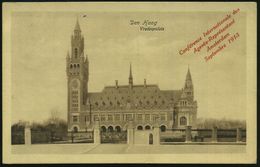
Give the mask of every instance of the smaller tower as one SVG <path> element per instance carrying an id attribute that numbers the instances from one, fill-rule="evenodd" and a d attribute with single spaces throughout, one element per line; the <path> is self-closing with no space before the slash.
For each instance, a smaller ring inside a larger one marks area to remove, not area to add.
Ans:
<path id="1" fill-rule="evenodd" d="M 189 67 L 188 66 L 188 71 L 186 75 L 185 86 L 184 84 L 183 92 L 184 94 L 183 95 L 188 99 L 192 101 L 193 101 L 194 97 L 193 92 L 193 86 L 192 79 Z"/>
<path id="2" fill-rule="evenodd" d="M 133 80 L 132 71 L 131 64 L 130 62 L 130 67 L 129 80 L 129 88 L 132 88 L 133 86 Z"/>

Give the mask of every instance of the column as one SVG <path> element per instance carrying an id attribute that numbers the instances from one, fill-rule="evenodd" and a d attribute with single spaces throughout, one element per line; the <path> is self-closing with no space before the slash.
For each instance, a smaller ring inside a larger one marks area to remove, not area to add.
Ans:
<path id="1" fill-rule="evenodd" d="M 95 120 L 94 125 L 94 144 L 100 144 L 101 142 L 100 129 L 99 120 Z"/>
<path id="2" fill-rule="evenodd" d="M 236 142 L 241 142 L 242 141 L 241 128 L 237 128 L 236 135 Z"/>
<path id="3" fill-rule="evenodd" d="M 213 127 L 212 132 L 212 142 L 217 142 L 217 127 Z"/>
<path id="4" fill-rule="evenodd" d="M 185 142 L 191 142 L 191 130 L 192 126 L 186 126 L 186 131 L 185 129 L 186 134 L 186 138 Z"/>
<path id="5" fill-rule="evenodd" d="M 31 143 L 31 129 L 29 123 L 26 123 L 25 129 L 24 132 L 25 141 L 25 145 L 30 145 Z"/>
<path id="6" fill-rule="evenodd" d="M 134 144 L 134 130 L 133 121 L 131 121 L 133 120 L 129 121 L 127 128 L 127 144 Z"/>
<path id="7" fill-rule="evenodd" d="M 160 134 L 159 121 L 157 117 L 156 120 L 156 121 L 154 125 L 153 134 L 153 144 L 156 145 L 160 145 Z"/>

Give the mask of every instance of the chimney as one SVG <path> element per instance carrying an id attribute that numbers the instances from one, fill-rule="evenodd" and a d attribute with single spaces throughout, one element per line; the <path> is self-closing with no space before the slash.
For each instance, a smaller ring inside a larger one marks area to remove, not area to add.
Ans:
<path id="1" fill-rule="evenodd" d="M 115 87 L 118 88 L 118 80 L 115 80 Z"/>
<path id="2" fill-rule="evenodd" d="M 144 79 L 144 86 L 146 89 L 147 84 L 146 86 L 146 79 Z"/>

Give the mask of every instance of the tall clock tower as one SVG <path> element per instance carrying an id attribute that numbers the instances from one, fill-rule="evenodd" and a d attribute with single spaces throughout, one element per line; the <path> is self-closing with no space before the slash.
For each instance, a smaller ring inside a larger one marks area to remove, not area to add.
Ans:
<path id="1" fill-rule="evenodd" d="M 79 130 L 77 129 L 72 129 L 72 125 L 80 125 L 80 113 L 85 105 L 88 91 L 88 69 L 89 65 L 88 61 L 87 56 L 84 56 L 84 38 L 81 34 L 81 31 L 78 20 L 77 20 L 74 31 L 74 33 L 71 37 L 71 50 L 70 54 L 68 51 L 66 61 L 67 59 L 66 73 L 67 71 L 68 103 L 68 129 L 69 131 L 74 130 Z"/>

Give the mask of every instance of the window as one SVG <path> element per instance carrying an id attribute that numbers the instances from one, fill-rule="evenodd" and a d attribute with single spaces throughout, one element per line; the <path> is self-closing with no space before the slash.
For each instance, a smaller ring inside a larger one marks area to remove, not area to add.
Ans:
<path id="1" fill-rule="evenodd" d="M 160 117 L 161 121 L 165 121 L 166 119 L 166 118 L 165 114 L 161 114 Z"/>
<path id="2" fill-rule="evenodd" d="M 146 125 L 145 128 L 145 130 L 150 130 L 152 128 L 148 125 Z"/>
<path id="3" fill-rule="evenodd" d="M 158 116 L 155 114 L 152 115 L 152 120 L 155 121 L 156 121 L 156 120 Z"/>
<path id="4" fill-rule="evenodd" d="M 120 114 L 116 114 L 115 117 L 115 121 L 120 121 Z"/>
<path id="5" fill-rule="evenodd" d="M 113 121 L 113 119 L 112 115 L 108 115 L 108 121 Z"/>
<path id="6" fill-rule="evenodd" d="M 106 120 L 105 115 L 101 115 L 101 121 L 105 121 Z"/>
<path id="7" fill-rule="evenodd" d="M 150 121 L 150 114 L 145 114 L 145 119 L 146 121 Z"/>
<path id="8" fill-rule="evenodd" d="M 98 115 L 94 115 L 94 121 L 97 120 L 98 120 Z"/>
<path id="9" fill-rule="evenodd" d="M 137 114 L 137 120 L 140 121 L 142 120 L 142 114 Z"/>
<path id="10" fill-rule="evenodd" d="M 164 125 L 160 126 L 160 128 L 161 132 L 165 132 L 166 131 L 166 127 L 167 126 Z"/>
<path id="11" fill-rule="evenodd" d="M 77 48 L 75 48 L 75 58 L 77 58 L 78 52 Z"/>
<path id="12" fill-rule="evenodd" d="M 180 125 L 187 125 L 187 121 L 186 116 L 185 118 L 184 116 L 180 118 Z"/>
<path id="13" fill-rule="evenodd" d="M 73 122 L 78 122 L 78 116 L 73 116 Z"/>
<path id="14" fill-rule="evenodd" d="M 128 121 L 132 120 L 132 114 L 126 114 L 126 121 Z"/>
<path id="15" fill-rule="evenodd" d="M 143 130 L 143 127 L 139 125 L 137 128 L 137 130 Z"/>
<path id="16" fill-rule="evenodd" d="M 88 114 L 85 118 L 87 122 L 90 121 L 90 116 Z"/>

